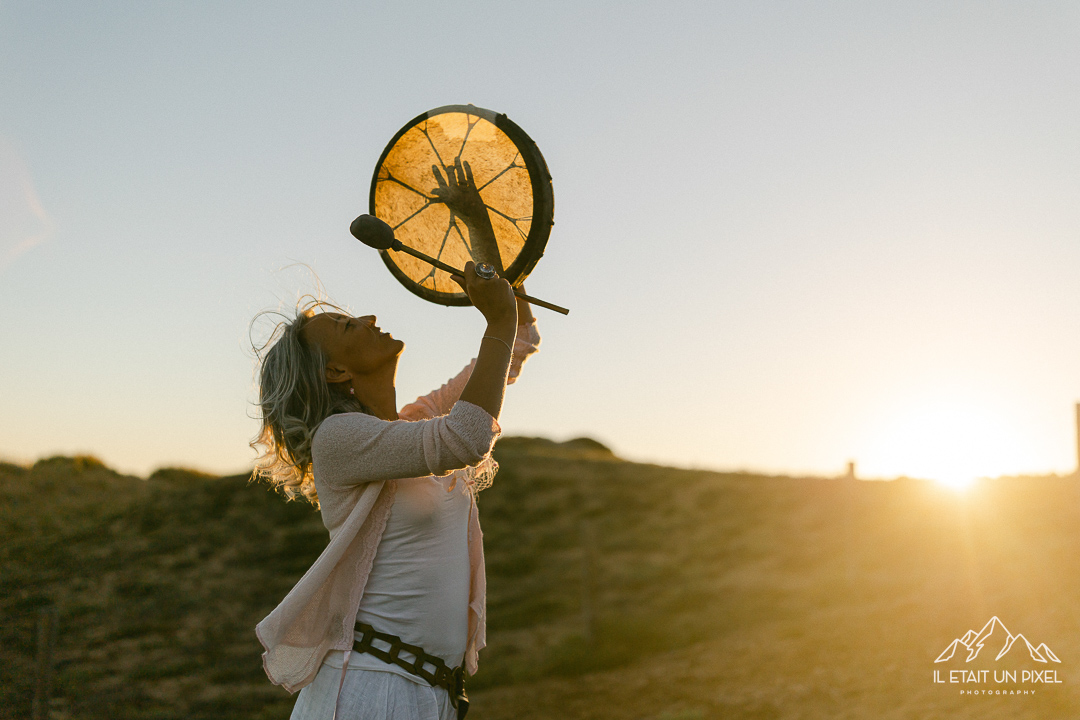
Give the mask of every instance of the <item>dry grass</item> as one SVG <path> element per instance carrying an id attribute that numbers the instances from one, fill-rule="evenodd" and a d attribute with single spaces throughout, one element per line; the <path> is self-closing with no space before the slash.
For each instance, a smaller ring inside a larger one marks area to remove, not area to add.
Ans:
<path id="1" fill-rule="evenodd" d="M 473 720 L 556 718 L 695 720 L 706 718 L 1080 718 L 1076 599 L 1080 583 L 1080 480 L 1060 478 L 1007 479 L 983 483 L 962 496 L 916 480 L 879 483 L 696 472 L 621 462 L 595 445 L 508 438 L 495 451 L 503 468 L 495 486 L 481 497 L 489 580 L 489 646 L 471 686 Z M 0 465 L 0 486 L 7 500 L 0 516 L 0 615 L 3 619 L 0 716 L 29 704 L 29 626 L 19 618 L 48 602 L 61 612 L 56 718 L 287 718 L 293 700 L 263 676 L 252 627 L 282 597 L 326 543 L 319 517 L 304 506 L 287 503 L 240 478 L 206 478 L 182 471 L 161 472 L 147 481 L 117 475 L 98 464 L 60 459 L 27 469 Z M 934 657 L 967 628 L 979 629 L 994 614 L 1035 643 L 1046 642 L 1061 659 L 1058 685 L 1036 688 L 1035 696 L 959 696 L 959 685 L 933 685 Z M 592 638 L 586 641 L 581 613 L 584 543 L 590 545 Z"/>

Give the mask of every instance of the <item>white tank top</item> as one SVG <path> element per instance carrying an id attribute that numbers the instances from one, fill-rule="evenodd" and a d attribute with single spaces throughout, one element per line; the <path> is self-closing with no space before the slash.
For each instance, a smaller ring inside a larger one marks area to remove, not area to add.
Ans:
<path id="1" fill-rule="evenodd" d="M 393 505 L 360 603 L 357 620 L 372 626 L 378 631 L 396 635 L 405 642 L 420 646 L 428 653 L 439 657 L 452 668 L 462 664 L 467 640 L 469 591 L 468 520 L 473 498 L 462 478 L 449 493 L 452 477 L 429 477 L 398 480 Z M 354 652 L 350 654 L 349 667 L 393 672 L 418 682 L 424 682 L 405 670 L 366 653 Z M 326 663 L 338 668 L 342 666 L 343 652 L 334 650 L 327 655 Z M 403 651 L 400 656 L 409 662 L 415 658 Z M 387 644 L 375 642 L 376 647 L 387 649 Z"/>

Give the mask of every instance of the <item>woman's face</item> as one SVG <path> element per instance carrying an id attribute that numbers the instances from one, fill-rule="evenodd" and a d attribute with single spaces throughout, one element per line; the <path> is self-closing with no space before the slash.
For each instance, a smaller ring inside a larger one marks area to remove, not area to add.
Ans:
<path id="1" fill-rule="evenodd" d="M 361 376 L 374 372 L 397 360 L 404 348 L 404 343 L 379 329 L 375 324 L 376 318 L 372 315 L 356 318 L 333 311 L 314 315 L 304 326 L 301 333 L 306 341 L 317 345 L 328 355 L 328 365 L 340 365 L 354 375 Z"/>

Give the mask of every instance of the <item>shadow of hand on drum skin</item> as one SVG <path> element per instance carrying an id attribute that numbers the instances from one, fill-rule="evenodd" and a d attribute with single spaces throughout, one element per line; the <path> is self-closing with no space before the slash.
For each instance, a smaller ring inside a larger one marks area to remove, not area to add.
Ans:
<path id="1" fill-rule="evenodd" d="M 497 273 L 503 275 L 504 267 L 487 206 L 481 197 L 468 162 L 463 162 L 459 156 L 453 164 L 445 167 L 446 176 L 444 176 L 438 165 L 432 164 L 432 171 L 438 186 L 430 191 L 432 195 L 439 202 L 445 204 L 451 213 L 451 223 L 457 218 L 461 218 L 469 233 L 467 245 L 470 249 L 473 261 L 478 264 L 489 263 L 495 267 Z"/>

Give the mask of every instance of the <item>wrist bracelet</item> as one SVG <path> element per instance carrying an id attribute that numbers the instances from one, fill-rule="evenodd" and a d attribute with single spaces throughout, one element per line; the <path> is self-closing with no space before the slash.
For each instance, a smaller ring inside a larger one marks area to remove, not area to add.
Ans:
<path id="1" fill-rule="evenodd" d="M 513 351 L 509 343 L 502 339 L 494 336 L 486 335 L 482 337 L 486 340 L 488 338 L 497 340 L 507 347 L 508 351 L 513 355 Z"/>

